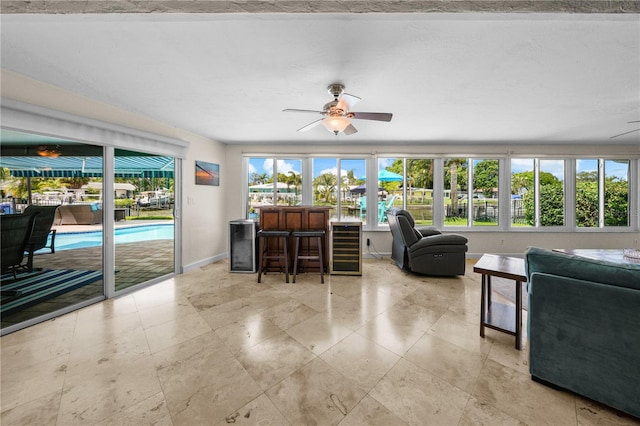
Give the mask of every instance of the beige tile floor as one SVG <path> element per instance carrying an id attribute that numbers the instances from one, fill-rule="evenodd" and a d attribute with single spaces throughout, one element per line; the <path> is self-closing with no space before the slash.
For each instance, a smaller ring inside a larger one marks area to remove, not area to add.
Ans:
<path id="1" fill-rule="evenodd" d="M 525 424 L 577 425 L 636 424 L 640 422 L 581 397 L 538 384 L 530 379 L 526 343 L 523 351 L 515 351 L 513 337 L 488 329 L 484 339 L 479 337 L 480 276 L 472 272 L 473 260 L 468 263 L 466 276 L 452 279 L 405 275 L 387 260 L 365 259 L 363 277 L 329 276 L 322 286 L 316 274 L 300 274 L 298 284 L 285 284 L 282 275 L 270 274 L 258 285 L 255 274 L 229 273 L 227 261 L 212 264 L 120 298 L 109 300 L 1 338 L 1 425 L 215 425 L 228 424 L 293 425 L 498 425 Z"/>

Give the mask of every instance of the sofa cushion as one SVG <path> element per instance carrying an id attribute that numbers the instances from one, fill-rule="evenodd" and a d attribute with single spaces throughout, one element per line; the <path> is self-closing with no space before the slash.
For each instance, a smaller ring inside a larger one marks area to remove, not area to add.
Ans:
<path id="1" fill-rule="evenodd" d="M 536 247 L 529 247 L 525 254 L 525 260 L 526 275 L 530 278 L 532 274 L 539 272 L 582 280 L 602 283 L 640 290 L 640 264 L 623 264 L 602 260 L 590 259 L 585 257 L 573 255 Z"/>

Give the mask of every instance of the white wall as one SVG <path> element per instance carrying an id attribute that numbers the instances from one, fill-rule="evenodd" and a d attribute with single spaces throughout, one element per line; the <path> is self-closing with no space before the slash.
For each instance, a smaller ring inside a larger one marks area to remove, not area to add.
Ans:
<path id="1" fill-rule="evenodd" d="M 226 193 L 238 178 L 239 172 L 231 171 L 226 164 L 226 146 L 220 143 L 211 141 L 197 141 L 191 143 L 187 157 L 183 162 L 183 246 L 183 265 L 186 270 L 222 259 L 227 257 L 227 244 L 228 234 L 227 217 L 228 208 Z M 220 186 L 195 185 L 195 164 L 196 160 L 220 164 Z"/>

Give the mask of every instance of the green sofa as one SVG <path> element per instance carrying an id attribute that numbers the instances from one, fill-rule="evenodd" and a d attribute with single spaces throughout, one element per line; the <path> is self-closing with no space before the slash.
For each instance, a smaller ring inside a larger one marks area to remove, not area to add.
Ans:
<path id="1" fill-rule="evenodd" d="M 640 418 L 640 264 L 623 264 L 571 255 L 531 246 L 525 253 L 525 265 L 528 282 L 529 304 L 528 327 L 530 350 L 530 372 L 534 380 L 568 390 Z"/>

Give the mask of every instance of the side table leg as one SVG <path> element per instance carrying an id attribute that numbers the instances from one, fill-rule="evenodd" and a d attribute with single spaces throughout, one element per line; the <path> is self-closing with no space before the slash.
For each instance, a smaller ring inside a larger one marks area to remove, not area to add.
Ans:
<path id="1" fill-rule="evenodd" d="M 489 310 L 491 309 L 492 295 L 492 289 L 491 276 L 489 275 L 488 274 L 486 279 L 487 281 L 487 309 Z"/>
<path id="2" fill-rule="evenodd" d="M 484 330 L 485 322 L 485 313 L 486 305 L 485 307 L 486 287 L 487 275 L 483 274 L 482 275 L 481 283 L 482 281 L 481 290 L 481 300 L 480 323 L 480 336 L 483 337 L 485 336 Z"/>
<path id="3" fill-rule="evenodd" d="M 522 284 L 520 281 L 516 281 L 516 307 L 515 305 L 516 313 L 515 318 L 516 322 L 515 327 L 516 333 L 516 337 L 515 348 L 519 350 L 521 349 L 522 322 Z"/>

